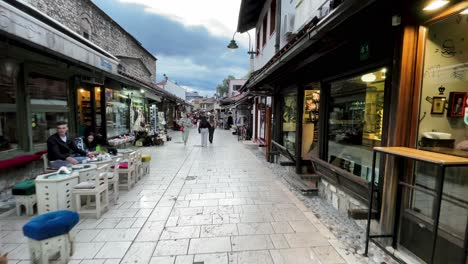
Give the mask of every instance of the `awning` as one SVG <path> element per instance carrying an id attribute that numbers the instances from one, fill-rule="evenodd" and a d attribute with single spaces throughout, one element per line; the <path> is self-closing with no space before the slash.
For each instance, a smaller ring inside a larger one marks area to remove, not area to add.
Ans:
<path id="1" fill-rule="evenodd" d="M 243 33 L 251 29 L 256 27 L 261 12 L 266 1 L 264 0 L 242 0 L 240 9 L 239 14 L 238 22 L 237 31 Z"/>
<path id="2" fill-rule="evenodd" d="M 155 101 L 160 102 L 162 101 L 162 97 L 155 94 L 149 91 L 146 91 L 145 93 L 145 97 L 151 99 Z"/>
<path id="3" fill-rule="evenodd" d="M 15 37 L 29 45 L 34 44 L 46 49 L 52 53 L 58 54 L 113 74 L 117 74 L 117 68 L 119 61 L 116 57 L 98 47 L 59 23 L 28 4 L 14 0 L 14 4 L 25 10 L 23 11 L 16 7 L 4 1 L 0 1 L 0 32 L 5 32 Z M 37 18 L 25 12 L 25 11 L 33 13 Z M 52 24 L 61 30 L 57 29 L 48 24 Z"/>

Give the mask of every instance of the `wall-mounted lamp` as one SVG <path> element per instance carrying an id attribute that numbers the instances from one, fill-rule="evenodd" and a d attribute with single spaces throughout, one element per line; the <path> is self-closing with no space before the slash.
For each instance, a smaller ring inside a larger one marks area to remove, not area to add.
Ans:
<path id="1" fill-rule="evenodd" d="M 450 1 L 442 0 L 433 0 L 427 5 L 422 9 L 425 11 L 431 11 L 436 10 L 448 4 L 449 2 Z"/>

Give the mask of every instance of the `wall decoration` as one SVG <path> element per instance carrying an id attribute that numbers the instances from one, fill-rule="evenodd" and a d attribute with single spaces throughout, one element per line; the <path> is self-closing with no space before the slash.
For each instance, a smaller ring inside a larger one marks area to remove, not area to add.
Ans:
<path id="1" fill-rule="evenodd" d="M 466 99 L 467 95 L 465 92 L 451 92 L 449 98 L 449 106 L 447 114 L 448 117 L 463 117 L 464 115 L 464 111 L 466 103 Z"/>
<path id="2" fill-rule="evenodd" d="M 444 113 L 446 97 L 433 97 L 433 101 L 432 105 L 431 114 L 442 114 Z"/>

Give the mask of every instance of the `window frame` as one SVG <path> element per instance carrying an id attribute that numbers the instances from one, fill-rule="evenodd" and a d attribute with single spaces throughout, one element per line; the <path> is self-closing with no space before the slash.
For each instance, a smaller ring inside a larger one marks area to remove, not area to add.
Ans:
<path id="1" fill-rule="evenodd" d="M 256 39 L 256 56 L 259 56 L 260 52 L 260 42 L 261 28 L 259 28 L 258 32 L 257 30 Z"/>
<path id="2" fill-rule="evenodd" d="M 384 111 L 383 115 L 382 132 L 381 141 L 383 146 L 385 146 L 385 142 L 388 142 L 388 128 L 390 124 L 389 116 L 392 87 L 391 83 L 392 77 L 390 64 L 384 59 L 373 64 L 362 67 L 355 70 L 351 70 L 342 74 L 334 76 L 324 79 L 321 85 L 321 98 L 325 99 L 320 101 L 319 138 L 319 159 L 323 161 L 322 165 L 330 170 L 336 170 L 340 172 L 339 175 L 347 178 L 354 183 L 361 185 L 363 184 L 368 185 L 368 181 L 328 162 L 328 154 L 329 116 L 329 111 L 331 104 L 328 99 L 331 95 L 331 83 L 345 80 L 370 72 L 377 70 L 375 69 L 388 68 L 388 74 L 385 80 L 384 87 L 384 103 L 383 107 Z M 378 176 L 379 184 L 383 183 L 383 170 L 381 169 Z M 384 163 L 380 163 L 380 168 L 384 168 Z"/>
<path id="3" fill-rule="evenodd" d="M 268 14 L 265 14 L 264 19 L 263 17 L 262 28 L 262 49 L 266 46 L 267 40 L 267 32 L 268 18 Z"/>
<path id="4" fill-rule="evenodd" d="M 274 34 L 276 30 L 276 13 L 277 11 L 276 0 L 272 0 L 271 4 L 270 5 L 270 31 L 269 29 L 270 36 Z"/>

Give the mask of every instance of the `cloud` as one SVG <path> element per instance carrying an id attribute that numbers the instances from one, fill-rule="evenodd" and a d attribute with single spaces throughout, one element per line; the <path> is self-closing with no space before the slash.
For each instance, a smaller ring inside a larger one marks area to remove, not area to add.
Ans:
<path id="1" fill-rule="evenodd" d="M 140 5 L 144 7 L 145 12 L 156 14 L 181 24 L 188 28 L 194 29 L 201 26 L 214 36 L 231 39 L 237 28 L 238 17 L 241 0 L 180 0 L 119 0 L 120 2 Z M 247 34 L 236 34 L 236 40 L 245 47 L 248 47 L 248 38 Z M 252 39 L 252 44 L 256 40 Z"/>
<path id="2" fill-rule="evenodd" d="M 133 0 L 92 0 L 126 30 L 138 39 L 145 48 L 158 59 L 156 64 L 157 82 L 161 81 L 165 72 L 171 80 L 177 81 L 179 85 L 198 91 L 202 94 L 212 96 L 215 92 L 216 87 L 227 75 L 233 75 L 239 78 L 245 76 L 249 68 L 249 62 L 246 45 L 232 52 L 225 48 L 232 36 L 232 31 L 229 36 L 218 36 L 210 31 L 220 31 L 211 27 L 198 25 L 194 21 L 191 26 L 187 21 L 185 26 L 180 19 L 169 18 L 167 14 L 171 14 L 183 17 L 186 11 L 173 10 L 168 7 L 166 17 L 155 12 L 149 12 L 149 5 L 158 5 L 162 8 L 172 3 L 160 3 L 169 1 L 159 1 Z M 211 17 L 211 11 L 201 10 L 209 25 L 218 19 Z M 237 41 L 248 34 L 236 34 Z M 237 16 L 237 11 L 228 10 Z M 223 5 L 225 10 L 230 4 Z M 173 0 L 177 3 L 181 4 L 180 0 Z M 223 3 L 232 1 L 219 0 Z M 236 18 L 234 24 L 238 23 Z M 241 2 L 236 0 L 232 2 Z"/>
<path id="3" fill-rule="evenodd" d="M 238 78 L 241 78 L 246 75 L 247 71 L 245 67 L 233 65 L 228 65 L 230 64 L 220 66 L 212 65 L 209 61 L 205 61 L 204 64 L 195 63 L 192 58 L 175 56 L 158 55 L 158 62 L 157 71 L 159 76 L 165 73 L 171 80 L 176 81 L 183 86 L 196 87 L 197 91 L 208 90 L 214 91 L 217 84 L 221 82 L 226 76 L 231 74 Z"/>
<path id="4" fill-rule="evenodd" d="M 144 6 L 146 12 L 151 12 L 180 23 L 187 27 L 200 26 L 206 27 L 212 35 L 227 37 L 232 36 L 233 32 L 233 29 L 237 28 L 237 21 L 240 5 L 240 0 L 232 0 L 228 1 L 218 0 L 199 0 L 195 1 L 191 0 L 173 0 L 169 1 L 141 0 L 120 0 L 120 2 L 138 4 Z"/>

